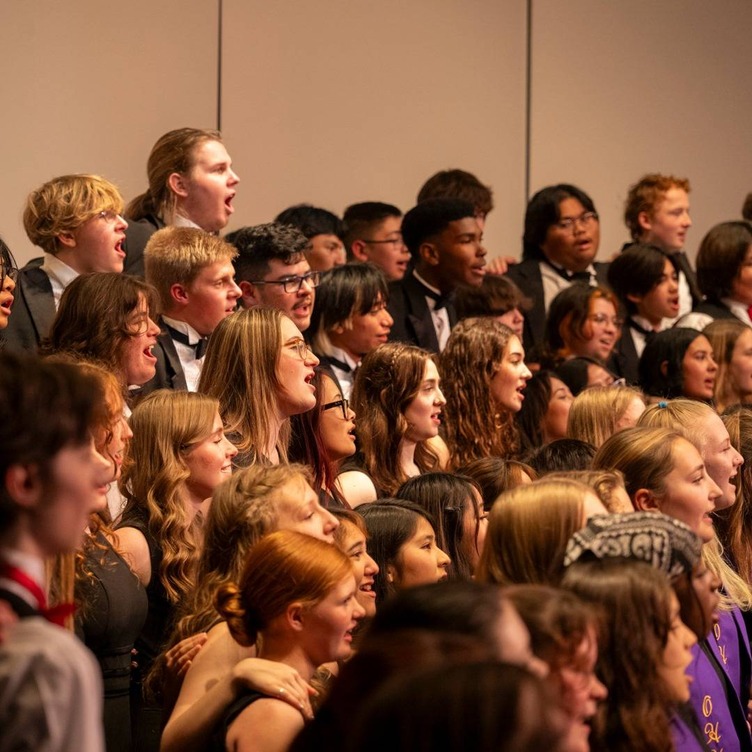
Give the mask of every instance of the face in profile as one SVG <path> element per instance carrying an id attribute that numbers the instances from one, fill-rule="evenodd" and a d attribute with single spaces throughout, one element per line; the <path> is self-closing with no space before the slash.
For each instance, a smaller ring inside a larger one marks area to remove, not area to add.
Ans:
<path id="1" fill-rule="evenodd" d="M 368 261 L 381 268 L 389 281 L 401 280 L 407 270 L 410 258 L 409 251 L 402 238 L 401 229 L 402 217 L 391 216 L 384 219 L 380 225 L 368 233 L 368 238 L 359 240 L 358 247 L 362 244 L 362 248 L 357 255 L 360 260 Z"/>
<path id="2" fill-rule="evenodd" d="M 139 304 L 129 317 L 127 323 L 130 333 L 121 349 L 120 360 L 121 370 L 124 378 L 125 384 L 141 386 L 153 378 L 156 372 L 156 364 L 157 360 L 152 351 L 156 343 L 160 329 L 150 317 L 147 301 L 143 295 L 139 295 Z"/>
<path id="3" fill-rule="evenodd" d="M 214 416 L 210 434 L 204 439 L 190 447 L 183 456 L 183 461 L 190 474 L 185 482 L 187 491 L 192 499 L 200 503 L 209 498 L 217 487 L 232 474 L 232 459 L 237 455 L 238 450 L 225 436 L 221 418 L 217 412 Z"/>
<path id="4" fill-rule="evenodd" d="M 277 513 L 277 530 L 289 530 L 306 534 L 329 543 L 334 543 L 334 533 L 340 522 L 326 509 L 320 505 L 318 496 L 311 486 L 301 476 L 290 480 L 278 489 L 274 502 Z"/>
<path id="5" fill-rule="evenodd" d="M 482 232 L 474 217 L 468 217 L 450 222 L 432 245 L 433 249 L 432 259 L 441 282 L 441 290 L 453 290 L 459 283 L 479 287 L 485 275 L 486 251 L 482 244 Z"/>
<path id="6" fill-rule="evenodd" d="M 450 557 L 437 546 L 435 532 L 431 524 L 422 516 L 416 514 L 417 522 L 415 530 L 410 538 L 401 545 L 394 564 L 387 565 L 386 577 L 398 590 L 423 584 L 428 584 L 447 579 L 448 575 L 447 570 L 450 563 Z"/>
<path id="7" fill-rule="evenodd" d="M 731 444 L 729 435 L 724 423 L 716 413 L 708 411 L 707 415 L 701 421 L 701 432 L 704 439 L 701 453 L 709 476 L 721 490 L 721 495 L 716 501 L 716 509 L 728 508 L 736 502 L 736 488 L 733 482 L 744 460 L 742 456 Z"/>
<path id="8" fill-rule="evenodd" d="M 682 360 L 682 393 L 686 398 L 704 401 L 712 400 L 714 392 L 716 374 L 718 367 L 713 357 L 713 351 L 709 341 L 704 335 L 699 335 L 688 347 Z"/>
<path id="9" fill-rule="evenodd" d="M 752 396 L 752 329 L 746 327 L 736 340 L 733 348 L 729 365 L 729 373 L 727 378 L 730 379 L 731 390 L 736 394 L 739 402 L 749 401 Z M 0 329 L 2 325 L 0 316 Z"/>
<path id="10" fill-rule="evenodd" d="M 661 201 L 654 207 L 652 212 L 643 212 L 639 214 L 638 220 L 643 230 L 643 241 L 654 245 L 667 252 L 672 253 L 680 250 L 684 247 L 687 233 L 692 224 L 688 194 L 684 189 L 674 186 L 666 191 Z"/>
<path id="11" fill-rule="evenodd" d="M 4 258 L 0 257 L 0 330 L 5 329 L 7 327 L 14 299 L 14 292 L 16 285 L 15 281 L 17 272 Z"/>
<path id="12" fill-rule="evenodd" d="M 316 403 L 316 391 L 312 382 L 315 374 L 314 369 L 319 363 L 318 359 L 307 346 L 300 331 L 289 318 L 283 317 L 281 323 L 281 332 L 282 346 L 277 361 L 277 378 L 280 388 L 277 397 L 277 404 L 280 417 L 284 418 L 312 410 Z"/>
<path id="13" fill-rule="evenodd" d="M 35 501 L 29 506 L 36 545 L 43 555 L 48 556 L 73 550 L 80 545 L 91 514 L 104 508 L 106 504 L 106 492 L 112 477 L 112 464 L 96 450 L 93 439 L 81 445 L 68 445 L 56 454 L 50 463 L 48 480 L 43 483 L 38 474 L 28 480 L 28 489 L 34 491 Z"/>
<path id="14" fill-rule="evenodd" d="M 424 372 L 424 376 L 417 393 L 405 410 L 404 417 L 408 425 L 406 438 L 413 442 L 425 441 L 438 435 L 441 422 L 442 407 L 447 403 L 440 388 L 440 379 L 437 367 L 431 359 L 427 359 Z"/>
<path id="15" fill-rule="evenodd" d="M 658 676 L 663 681 L 670 696 L 676 702 L 688 702 L 690 695 L 689 687 L 691 678 L 686 674 L 686 670 L 692 662 L 691 648 L 696 644 L 697 639 L 693 633 L 683 622 L 680 615 L 680 606 L 676 597 L 672 592 L 670 608 L 670 627 L 667 640 L 661 658 L 661 662 L 658 668 Z"/>
<path id="16" fill-rule="evenodd" d="M 373 586 L 379 571 L 378 565 L 368 553 L 366 536 L 357 526 L 347 520 L 343 520 L 341 524 L 344 529 L 344 537 L 342 543 L 342 550 L 352 560 L 357 587 L 356 599 L 364 611 L 367 618 L 373 617 L 376 612 L 376 594 Z"/>
<path id="17" fill-rule="evenodd" d="M 673 466 L 663 480 L 663 492 L 653 494 L 658 510 L 683 522 L 705 543 L 713 540 L 714 530 L 711 515 L 721 494 L 720 490 L 707 473 L 705 465 L 697 449 L 687 440 L 680 438 L 674 442 L 672 449 Z"/>
<path id="18" fill-rule="evenodd" d="M 81 274 L 92 272 L 122 272 L 126 254 L 123 246 L 128 225 L 124 218 L 114 210 L 104 210 L 87 220 L 73 232 L 65 233 L 57 238 L 60 249 L 75 252 L 65 256 L 66 261 Z"/>
<path id="19" fill-rule="evenodd" d="M 226 226 L 234 210 L 233 203 L 239 178 L 232 168 L 232 162 L 224 145 L 218 141 L 208 139 L 195 148 L 193 156 L 193 166 L 187 175 L 174 174 L 170 176 L 170 185 L 176 196 L 177 213 L 194 223 L 207 232 L 217 233 Z"/>
<path id="20" fill-rule="evenodd" d="M 338 462 L 355 453 L 356 446 L 355 425 L 355 413 L 344 398 L 338 385 L 329 376 L 322 374 L 319 382 L 322 393 L 319 397 L 320 401 L 323 406 L 319 419 L 319 430 L 322 442 L 327 455 L 332 462 Z"/>
<path id="21" fill-rule="evenodd" d="M 550 679 L 569 721 L 566 743 L 566 751 L 571 752 L 589 752 L 590 723 L 596 712 L 599 703 L 607 697 L 607 689 L 594 673 L 598 655 L 598 649 L 595 629 L 591 626 L 569 660 L 550 674 Z"/>
<path id="22" fill-rule="evenodd" d="M 356 597 L 357 590 L 354 575 L 350 574 L 345 577 L 324 599 L 304 611 L 301 641 L 305 651 L 315 665 L 348 658 L 352 652 L 353 632 L 365 614 Z"/>
<path id="23" fill-rule="evenodd" d="M 490 380 L 490 388 L 493 401 L 498 409 L 516 413 L 521 409 L 524 398 L 524 391 L 528 380 L 533 376 L 524 361 L 525 353 L 518 336 L 510 336 L 502 357 L 502 361 L 497 366 Z"/>

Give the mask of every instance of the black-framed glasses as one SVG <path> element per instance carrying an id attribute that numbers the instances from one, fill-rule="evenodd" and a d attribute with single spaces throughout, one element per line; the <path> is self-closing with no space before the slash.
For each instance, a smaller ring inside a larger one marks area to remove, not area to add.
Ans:
<path id="1" fill-rule="evenodd" d="M 344 397 L 337 400 L 323 405 L 321 410 L 327 410 L 337 408 L 341 408 L 342 410 L 343 417 L 346 421 L 348 418 L 348 411 L 350 403 L 349 400 Z"/>
<path id="2" fill-rule="evenodd" d="M 250 280 L 251 284 L 258 285 L 274 284 L 278 285 L 282 285 L 285 293 L 296 293 L 300 291 L 304 283 L 308 283 L 309 287 L 314 288 L 319 285 L 321 275 L 319 271 L 312 271 L 306 274 L 287 277 L 283 279 L 267 281 L 265 280 Z"/>
<path id="3" fill-rule="evenodd" d="M 14 283 L 18 281 L 19 270 L 16 266 L 3 260 L 0 260 L 0 289 L 2 289 L 6 277 L 10 278 Z"/>

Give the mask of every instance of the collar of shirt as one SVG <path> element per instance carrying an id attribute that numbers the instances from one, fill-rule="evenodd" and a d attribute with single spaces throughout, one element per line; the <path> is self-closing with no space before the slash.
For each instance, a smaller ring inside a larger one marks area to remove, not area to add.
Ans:
<path id="1" fill-rule="evenodd" d="M 749 314 L 749 307 L 744 304 L 729 298 L 722 298 L 721 301 L 733 314 L 744 323 L 748 325 L 752 325 L 752 320 Z"/>
<path id="2" fill-rule="evenodd" d="M 547 312 L 553 299 L 559 292 L 569 287 L 573 283 L 564 278 L 552 267 L 551 262 L 545 261 L 540 261 L 539 266 L 544 294 L 544 307 Z M 592 285 L 595 278 L 595 271 L 592 263 L 586 270 L 590 275 L 590 282 Z"/>
<path id="3" fill-rule="evenodd" d="M 178 227 L 188 228 L 203 229 L 189 218 L 183 216 L 176 213 L 173 219 L 172 225 Z"/>
<path id="4" fill-rule="evenodd" d="M 55 307 L 57 309 L 63 292 L 70 283 L 79 276 L 78 272 L 52 254 L 48 253 L 44 253 L 44 260 L 40 268 L 46 273 L 49 278 L 51 283 Z"/>
<path id="5" fill-rule="evenodd" d="M 435 298 L 425 294 L 425 297 L 431 311 L 433 311 L 436 305 L 437 300 L 435 299 L 443 296 L 440 290 L 426 282 L 416 271 L 413 271 L 414 278 L 428 290 L 432 292 L 437 297 Z"/>
<path id="6" fill-rule="evenodd" d="M 200 334 L 191 326 L 187 323 L 183 321 L 174 319 L 164 315 L 162 315 L 162 319 L 167 325 L 184 334 L 188 337 L 189 344 L 192 346 L 198 343 L 202 338 Z"/>
<path id="7" fill-rule="evenodd" d="M 0 548 L 0 559 L 8 564 L 21 570 L 44 589 L 46 581 L 46 573 L 44 560 L 31 554 L 8 548 Z M 34 608 L 38 609 L 39 605 L 27 589 L 10 580 L 0 578 L 4 587 L 22 598 Z"/>

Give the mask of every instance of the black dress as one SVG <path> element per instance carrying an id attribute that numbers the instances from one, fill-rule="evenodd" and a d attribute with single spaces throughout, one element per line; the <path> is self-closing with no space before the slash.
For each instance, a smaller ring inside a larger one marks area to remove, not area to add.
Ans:
<path id="1" fill-rule="evenodd" d="M 169 636 L 175 612 L 174 604 L 170 603 L 160 577 L 162 551 L 149 529 L 148 520 L 148 511 L 144 508 L 132 508 L 125 511 L 117 528 L 131 527 L 140 531 L 146 540 L 149 550 L 151 570 L 151 579 L 146 588 L 148 603 L 148 613 L 143 627 L 135 643 L 137 668 L 132 672 L 131 695 L 133 726 L 133 748 L 141 752 L 158 752 L 162 726 L 162 709 L 146 703 L 143 696 L 143 683 L 155 659 L 160 655 Z"/>
<path id="2" fill-rule="evenodd" d="M 76 632 L 98 660 L 102 671 L 104 690 L 104 726 L 107 752 L 131 752 L 130 688 L 132 649 L 145 621 L 147 612 L 147 597 L 144 589 L 127 564 L 101 532 L 96 538 L 97 545 L 87 553 L 85 568 L 92 576 L 76 584 L 76 602 L 82 604 L 76 618 Z"/>

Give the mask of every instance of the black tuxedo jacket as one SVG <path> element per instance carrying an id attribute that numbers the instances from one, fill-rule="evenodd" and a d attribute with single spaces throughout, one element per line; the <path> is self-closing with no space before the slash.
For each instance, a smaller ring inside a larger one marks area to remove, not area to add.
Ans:
<path id="1" fill-rule="evenodd" d="M 5 346 L 10 350 L 25 350 L 35 352 L 42 340 L 48 335 L 56 314 L 51 282 L 46 273 L 39 266 L 42 259 L 34 259 L 20 270 L 11 313 L 7 327 L 0 335 Z"/>
<path id="2" fill-rule="evenodd" d="M 155 376 L 140 389 L 137 394 L 138 400 L 158 389 L 187 390 L 187 385 L 183 369 L 174 342 L 161 317 L 158 321 L 161 331 L 157 338 L 157 343 L 152 352 L 157 359 Z"/>
<path id="3" fill-rule="evenodd" d="M 531 300 L 532 308 L 525 312 L 525 321 L 523 335 L 523 343 L 526 353 L 537 353 L 539 358 L 545 343 L 546 313 L 543 282 L 538 259 L 528 259 L 509 266 L 506 276 L 517 285 L 525 296 Z M 600 285 L 608 286 L 607 277 L 608 263 L 598 262 L 593 262 L 597 280 Z"/>
<path id="4" fill-rule="evenodd" d="M 610 360 L 613 372 L 617 375 L 624 378 L 629 386 L 637 385 L 639 381 L 639 375 L 638 371 L 639 359 L 631 332 L 633 332 L 626 322 L 623 327 L 621 336 L 615 347 Z"/>
<path id="5" fill-rule="evenodd" d="M 159 229 L 163 228 L 165 224 L 161 219 L 153 215 L 140 220 L 128 220 L 124 249 L 126 253 L 126 258 L 124 264 L 124 273 L 144 278 L 144 249 L 150 237 Z"/>
<path id="6" fill-rule="evenodd" d="M 425 298 L 425 288 L 413 277 L 413 270 L 409 269 L 404 278 L 389 284 L 389 303 L 387 308 L 394 321 L 389 337 L 389 341 L 398 341 L 416 345 L 432 352 L 439 352 L 439 344 L 431 313 Z M 452 302 L 447 302 L 446 307 L 451 329 L 457 322 L 457 314 Z"/>

